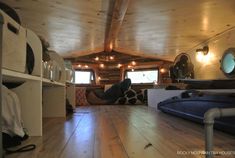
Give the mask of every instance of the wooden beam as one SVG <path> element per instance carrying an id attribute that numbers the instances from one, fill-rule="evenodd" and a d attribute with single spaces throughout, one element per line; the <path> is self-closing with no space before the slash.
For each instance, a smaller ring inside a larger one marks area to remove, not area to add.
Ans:
<path id="1" fill-rule="evenodd" d="M 128 7 L 129 1 L 130 0 L 116 0 L 115 2 L 113 11 L 112 16 L 111 23 L 109 27 L 108 29 L 107 27 L 108 32 L 106 34 L 105 38 L 105 42 L 104 49 L 105 47 L 105 52 L 111 52 L 114 46 L 114 42 L 117 37 L 119 31 L 123 21 L 125 15 Z"/>

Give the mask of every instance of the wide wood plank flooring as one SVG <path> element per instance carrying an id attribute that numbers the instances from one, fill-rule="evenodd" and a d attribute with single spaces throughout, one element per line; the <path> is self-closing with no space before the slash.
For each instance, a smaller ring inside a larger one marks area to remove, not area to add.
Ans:
<path id="1" fill-rule="evenodd" d="M 204 150 L 204 131 L 203 126 L 172 116 L 163 113 L 159 111 L 155 111 L 145 106 L 103 106 L 81 107 L 76 109 L 76 113 L 72 116 L 66 119 L 56 118 L 44 119 L 43 126 L 43 137 L 32 137 L 22 145 L 33 143 L 37 145 L 36 150 L 30 152 L 14 154 L 6 156 L 6 158 L 183 158 L 201 158 L 205 156 L 201 154 L 177 154 L 177 151 L 200 151 Z M 215 151 L 235 151 L 235 137 L 215 130 Z M 235 157 L 235 155 L 217 155 L 216 157 Z"/>

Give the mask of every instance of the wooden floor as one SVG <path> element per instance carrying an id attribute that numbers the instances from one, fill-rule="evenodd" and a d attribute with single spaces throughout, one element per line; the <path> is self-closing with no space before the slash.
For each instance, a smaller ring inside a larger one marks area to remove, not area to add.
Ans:
<path id="1" fill-rule="evenodd" d="M 7 158 L 179 158 L 183 157 L 188 158 L 200 158 L 205 156 L 201 154 L 190 154 L 186 153 L 190 151 L 195 152 L 204 150 L 204 135 L 203 126 L 178 118 L 150 109 L 146 106 L 95 106 L 91 107 L 81 107 L 76 109 L 76 113 L 65 120 L 57 118 L 45 119 L 43 126 L 43 137 L 32 137 L 24 143 L 26 144 L 33 143 L 37 145 L 36 150 L 31 152 L 8 155 Z M 235 151 L 235 137 L 216 131 L 215 134 L 215 151 Z M 235 155 L 218 155 L 214 157 L 235 157 Z M 182 152 L 185 154 L 178 154 Z"/>

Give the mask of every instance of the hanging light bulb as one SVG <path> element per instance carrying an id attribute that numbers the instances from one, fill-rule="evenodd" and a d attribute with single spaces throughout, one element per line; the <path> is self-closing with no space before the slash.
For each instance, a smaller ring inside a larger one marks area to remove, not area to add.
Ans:
<path id="1" fill-rule="evenodd" d="M 110 56 L 109 58 L 110 60 L 114 60 L 114 56 Z"/>
<path id="2" fill-rule="evenodd" d="M 133 66 L 137 64 L 135 63 L 137 62 L 133 61 L 131 63 Z"/>
<path id="3" fill-rule="evenodd" d="M 100 67 L 103 68 L 104 68 L 104 64 L 100 64 Z"/>
<path id="4" fill-rule="evenodd" d="M 122 65 L 123 64 L 118 64 L 117 66 L 119 69 Z"/>
<path id="5" fill-rule="evenodd" d="M 96 59 L 94 60 L 99 61 L 99 57 L 98 56 L 94 58 Z"/>

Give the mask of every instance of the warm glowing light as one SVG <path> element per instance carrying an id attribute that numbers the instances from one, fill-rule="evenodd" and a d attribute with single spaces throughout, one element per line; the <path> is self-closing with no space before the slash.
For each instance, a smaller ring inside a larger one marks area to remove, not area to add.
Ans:
<path id="1" fill-rule="evenodd" d="M 131 69 L 132 73 L 134 70 L 135 69 Z"/>
<path id="2" fill-rule="evenodd" d="M 110 56 L 110 58 L 109 56 L 110 60 L 114 60 L 114 56 Z"/>
<path id="3" fill-rule="evenodd" d="M 119 64 L 116 66 L 120 68 L 122 65 L 123 64 Z"/>
<path id="4" fill-rule="evenodd" d="M 101 77 L 99 75 L 98 80 L 101 80 Z"/>
<path id="5" fill-rule="evenodd" d="M 87 68 L 90 66 L 86 65 L 83 67 Z"/>
<path id="6" fill-rule="evenodd" d="M 99 61 L 99 57 L 95 57 L 95 60 L 98 61 Z"/>
<path id="7" fill-rule="evenodd" d="M 160 73 L 165 73 L 166 71 L 166 69 L 165 68 L 161 68 L 160 71 Z"/>
<path id="8" fill-rule="evenodd" d="M 136 65 L 136 62 L 134 61 L 131 62 L 132 65 Z"/>
<path id="9" fill-rule="evenodd" d="M 203 52 L 197 52 L 196 56 L 196 60 L 204 65 L 208 65 L 211 64 L 211 63 L 215 58 L 214 54 L 210 52 L 208 52 L 207 56 L 206 54 L 205 56 Z"/>
<path id="10" fill-rule="evenodd" d="M 104 64 L 100 64 L 100 67 L 103 68 L 104 68 Z"/>
<path id="11" fill-rule="evenodd" d="M 80 64 L 76 66 L 80 68 L 82 66 Z"/>
<path id="12" fill-rule="evenodd" d="M 133 66 L 129 65 L 128 64 L 128 68 L 131 68 Z"/>
<path id="13" fill-rule="evenodd" d="M 110 44 L 110 50 L 114 49 L 113 48 L 113 44 L 111 42 Z"/>

